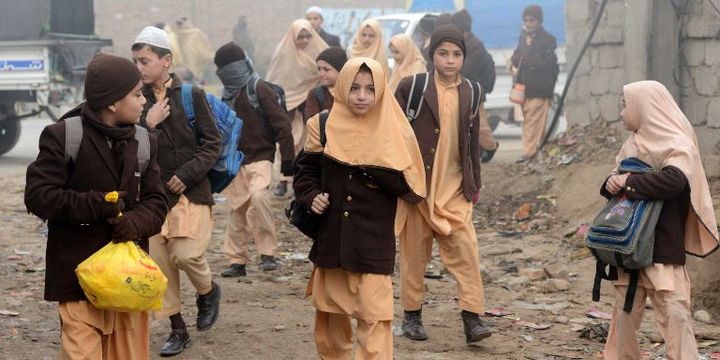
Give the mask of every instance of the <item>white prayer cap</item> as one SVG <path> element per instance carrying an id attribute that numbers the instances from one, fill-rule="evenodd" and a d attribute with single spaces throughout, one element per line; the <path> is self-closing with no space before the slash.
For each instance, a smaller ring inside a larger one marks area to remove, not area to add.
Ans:
<path id="1" fill-rule="evenodd" d="M 323 13 L 321 8 L 317 6 L 310 6 L 306 11 L 306 15 L 310 14 L 311 13 L 315 13 L 320 15 L 320 17 L 323 17 Z"/>
<path id="2" fill-rule="evenodd" d="M 150 45 L 168 50 L 171 50 L 171 48 L 167 33 L 165 31 L 154 26 L 147 26 L 139 33 L 135 40 L 133 44 L 141 43 Z"/>

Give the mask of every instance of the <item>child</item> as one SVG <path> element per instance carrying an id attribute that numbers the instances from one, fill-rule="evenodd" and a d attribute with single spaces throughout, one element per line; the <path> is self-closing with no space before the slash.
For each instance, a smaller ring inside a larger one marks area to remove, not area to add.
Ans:
<path id="1" fill-rule="evenodd" d="M 382 31 L 382 28 L 377 20 L 371 19 L 367 19 L 360 24 L 353 39 L 352 47 L 349 52 L 349 58 L 362 57 L 369 57 L 379 62 L 382 66 L 385 74 L 389 74 L 389 71 Z"/>
<path id="2" fill-rule="evenodd" d="M 319 54 L 316 60 L 318 72 L 319 86 L 309 91 L 304 111 L 304 119 L 307 123 L 308 119 L 324 110 L 330 110 L 334 101 L 334 89 L 337 77 L 339 72 L 347 61 L 347 56 L 344 50 L 336 47 L 332 47 L 325 50 Z"/>
<path id="3" fill-rule="evenodd" d="M 264 81 L 257 81 L 256 92 L 261 108 L 256 110 L 250 102 L 247 87 L 257 76 L 243 49 L 231 41 L 219 48 L 215 55 L 214 61 L 217 67 L 217 74 L 223 84 L 223 100 L 231 104 L 239 117 L 243 120 L 243 130 L 238 147 L 245 155 L 240 171 L 226 191 L 230 207 L 224 249 L 225 256 L 230 262 L 230 266 L 220 273 L 224 277 L 233 277 L 246 276 L 246 265 L 248 261 L 248 245 L 252 240 L 261 257 L 260 269 L 264 271 L 275 270 L 278 266 L 276 255 L 278 244 L 273 217 L 268 195 L 272 174 L 272 164 L 275 158 L 276 144 L 280 144 L 280 152 L 282 161 L 281 172 L 287 176 L 292 175 L 292 164 L 294 153 L 291 125 L 274 92 Z"/>
<path id="4" fill-rule="evenodd" d="M 450 273 L 457 279 L 459 291 L 459 304 L 467 343 L 477 342 L 491 335 L 491 330 L 484 326 L 478 317 L 484 310 L 484 293 L 480 269 L 476 234 L 472 220 L 472 203 L 480 191 L 480 150 L 478 130 L 479 113 L 472 113 L 471 82 L 460 75 L 465 53 L 465 45 L 462 31 L 455 24 L 437 26 L 432 36 L 430 48 L 435 69 L 428 77 L 427 90 L 424 95 L 424 103 L 412 126 L 419 142 L 425 164 L 428 192 L 428 198 L 417 205 L 412 205 L 402 202 L 402 211 L 406 213 L 406 222 L 400 234 L 400 257 L 401 301 L 405 314 L 403 324 L 404 335 L 414 340 L 427 340 L 421 317 L 422 306 L 425 289 L 423 279 L 427 263 L 431 257 L 433 239 L 438 240 L 441 256 Z M 413 80 L 413 77 L 402 79 L 395 96 L 405 110 Z"/>
<path id="5" fill-rule="evenodd" d="M 298 170 L 293 184 L 297 200 L 319 217 L 319 234 L 312 246 L 310 257 L 315 266 L 308 288 L 316 308 L 315 340 L 320 359 L 349 359 L 353 357 L 353 347 L 351 318 L 357 319 L 357 345 L 355 359 L 393 359 L 392 340 L 393 299 L 392 280 L 395 252 L 394 221 L 398 196 L 417 203 L 425 193 L 425 181 L 421 155 L 412 131 L 400 108 L 388 92 L 385 75 L 380 64 L 369 58 L 356 58 L 348 61 L 337 78 L 335 103 L 327 118 L 325 129 L 327 142 L 323 144 L 319 114 L 308 121 L 308 138 L 303 151 L 297 160 Z"/>
<path id="6" fill-rule="evenodd" d="M 402 78 L 416 74 L 425 72 L 426 64 L 422 54 L 417 48 L 412 39 L 407 34 L 400 34 L 392 37 L 390 40 L 389 48 L 395 61 L 393 71 L 389 81 L 390 90 L 394 93 Z"/>
<path id="7" fill-rule="evenodd" d="M 159 353 L 164 356 L 178 354 L 190 344 L 190 338 L 181 315 L 180 269 L 187 274 L 197 293 L 196 303 L 198 308 L 196 327 L 200 331 L 208 330 L 218 318 L 221 287 L 214 282 L 205 255 L 211 239 L 212 226 L 211 207 L 214 204 L 207 175 L 220 154 L 221 140 L 202 89 L 193 86 L 192 94 L 195 111 L 195 120 L 191 125 L 184 112 L 181 97 L 181 81 L 169 71 L 173 59 L 167 35 L 163 30 L 153 27 L 146 27 L 137 37 L 132 47 L 133 58 L 142 75 L 143 92 L 148 100 L 144 108 L 141 125 L 157 136 L 159 149 L 158 162 L 169 199 L 170 211 L 160 233 L 150 239 L 150 253 L 168 279 L 168 288 L 163 303 L 163 309 L 155 313 L 156 318 L 171 317 L 171 334 Z"/>
<path id="8" fill-rule="evenodd" d="M 99 54 L 89 62 L 85 82 L 85 102 L 61 117 L 57 123 L 47 126 L 40 136 L 38 157 L 27 169 L 25 201 L 28 211 L 48 221 L 48 241 L 46 253 L 45 300 L 59 302 L 58 308 L 61 321 L 60 359 L 149 359 L 149 325 L 147 312 L 120 312 L 96 309 L 86 298 L 74 272 L 77 265 L 110 242 L 137 241 L 144 250 L 148 251 L 148 238 L 160 230 L 168 209 L 159 167 L 156 161 L 158 154 L 155 137 L 149 136 L 150 154 L 146 169 L 138 168 L 138 149 L 141 144 L 136 138 L 136 132 L 145 130 L 136 128 L 145 102 L 141 89 L 141 74 L 130 61 L 113 55 Z M 66 120 L 80 117 L 82 133 L 73 156 L 71 148 L 65 148 L 67 136 Z M 123 195 L 117 203 L 104 202 L 104 193 L 118 190 Z M 66 160 L 68 153 L 73 160 Z"/>
<path id="9" fill-rule="evenodd" d="M 632 132 L 617 156 L 617 163 L 629 157 L 637 157 L 659 171 L 640 174 L 618 174 L 617 170 L 612 172 L 601 189 L 601 194 L 608 198 L 621 192 L 630 199 L 651 200 L 663 200 L 663 206 L 656 226 L 652 265 L 640 270 L 633 306 L 629 315 L 622 310 L 628 289 L 629 275 L 623 271 L 615 271 L 618 277 L 614 284 L 616 295 L 616 303 L 604 352 L 605 359 L 636 359 L 641 358 L 638 343 L 638 334 L 647 297 L 651 299 L 659 331 L 665 341 L 668 359 L 698 359 L 697 343 L 692 328 L 690 281 L 685 266 L 687 254 L 704 258 L 718 248 L 718 234 L 713 204 L 693 127 L 682 112 L 667 89 L 657 81 L 642 81 L 625 85 L 621 118 L 627 130 Z"/>

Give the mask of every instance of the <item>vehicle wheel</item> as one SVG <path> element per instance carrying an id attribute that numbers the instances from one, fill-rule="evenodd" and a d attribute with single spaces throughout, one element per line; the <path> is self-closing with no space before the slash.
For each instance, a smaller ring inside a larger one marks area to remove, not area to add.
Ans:
<path id="1" fill-rule="evenodd" d="M 14 112 L 12 112 L 0 118 L 0 156 L 8 152 L 16 145 L 18 141 L 20 136 L 21 130 L 20 120 L 16 118 Z"/>

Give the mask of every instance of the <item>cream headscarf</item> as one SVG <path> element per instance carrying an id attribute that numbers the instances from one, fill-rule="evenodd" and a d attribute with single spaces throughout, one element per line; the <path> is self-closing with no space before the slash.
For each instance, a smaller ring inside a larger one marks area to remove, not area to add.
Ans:
<path id="1" fill-rule="evenodd" d="M 362 57 L 368 57 L 374 59 L 380 63 L 385 74 L 389 74 L 387 58 L 384 45 L 381 25 L 377 20 L 371 19 L 367 19 L 361 23 L 357 30 L 353 39 L 353 43 L 349 53 L 349 58 Z M 367 47 L 361 42 L 361 33 L 366 27 L 370 27 L 376 34 L 374 43 Z"/>
<path id="2" fill-rule="evenodd" d="M 298 19 L 293 22 L 286 34 L 275 50 L 270 63 L 266 80 L 280 85 L 285 92 L 288 111 L 296 108 L 306 100 L 309 91 L 317 86 L 317 68 L 315 58 L 328 46 L 314 30 L 310 22 L 304 19 Z M 313 36 L 305 49 L 298 49 L 294 43 L 302 30 L 306 30 Z"/>
<path id="3" fill-rule="evenodd" d="M 685 251 L 692 255 L 703 257 L 709 254 L 718 247 L 718 232 L 713 204 L 696 137 L 693 127 L 678 106 L 667 89 L 661 84 L 655 81 L 641 81 L 626 85 L 623 90 L 626 106 L 622 114 L 629 128 L 634 131 L 623 145 L 616 159 L 617 163 L 628 157 L 636 157 L 658 169 L 672 165 L 681 170 L 687 179 L 690 187 L 691 206 L 685 226 Z"/>
<path id="4" fill-rule="evenodd" d="M 402 62 L 398 63 L 396 62 L 389 81 L 390 90 L 394 93 L 402 78 L 419 73 L 426 72 L 426 62 L 422 54 L 417 48 L 411 37 L 405 34 L 400 34 L 393 36 L 390 40 L 390 44 L 402 54 Z"/>
<path id="5" fill-rule="evenodd" d="M 375 167 L 402 172 L 407 183 L 413 193 L 422 197 L 426 196 L 426 183 L 422 157 L 415 135 L 407 119 L 386 84 L 386 76 L 378 62 L 369 58 L 355 58 L 348 61 L 338 75 L 335 88 L 335 99 L 327 121 L 326 130 L 327 142 L 323 150 L 319 140 L 319 133 L 313 123 L 317 122 L 318 115 L 308 121 L 308 139 L 304 149 L 308 152 L 323 152 L 327 156 L 347 165 Z M 362 116 L 354 114 L 349 108 L 349 95 L 354 78 L 363 64 L 367 65 L 371 70 L 375 91 L 375 102 L 369 112 Z"/>

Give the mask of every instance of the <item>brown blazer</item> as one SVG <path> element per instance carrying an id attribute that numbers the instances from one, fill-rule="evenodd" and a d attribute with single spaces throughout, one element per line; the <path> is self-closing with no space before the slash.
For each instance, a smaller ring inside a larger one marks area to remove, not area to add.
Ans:
<path id="1" fill-rule="evenodd" d="M 75 165 L 65 162 L 65 123 L 60 121 L 44 128 L 39 140 L 40 151 L 36 160 L 28 166 L 26 176 L 25 203 L 28 211 L 47 221 L 48 229 L 44 299 L 48 301 L 71 301 L 86 300 L 74 271 L 78 264 L 111 241 L 112 228 L 100 214 L 104 193 L 116 190 L 124 190 L 129 193 L 123 198 L 126 204 L 123 216 L 130 218 L 137 229 L 141 238 L 138 243 L 147 251 L 149 237 L 159 233 L 168 210 L 168 205 L 157 161 L 158 149 L 156 140 L 150 135 L 151 155 L 147 168 L 139 179 L 135 175 L 137 168 L 137 141 L 129 139 L 126 151 L 134 156 L 127 157 L 124 163 L 135 166 L 125 166 L 121 174 L 116 167 L 106 138 L 90 126 L 83 124 L 83 136 Z M 78 115 L 71 112 L 65 117 Z"/>
<path id="2" fill-rule="evenodd" d="M 309 210 L 315 196 L 322 192 L 329 192 L 330 206 L 320 218 L 318 238 L 313 243 L 309 257 L 316 266 L 328 269 L 341 268 L 349 271 L 361 273 L 392 274 L 394 269 L 395 247 L 394 222 L 398 197 L 409 196 L 417 202 L 421 199 L 412 193 L 401 172 L 376 168 L 362 168 L 343 164 L 321 154 L 301 152 L 296 160 L 297 170 L 293 182 L 293 186 L 297 200 Z M 324 188 L 321 177 L 324 162 Z"/>
<path id="3" fill-rule="evenodd" d="M 331 110 L 334 102 L 334 98 L 330 92 L 326 87 L 322 86 L 318 86 L 308 92 L 308 96 L 306 101 L 304 110 L 303 117 L 305 124 L 312 117 L 324 110 Z M 316 94 L 316 91 L 320 91 L 323 95 L 323 100 L 321 104 Z"/>
<path id="4" fill-rule="evenodd" d="M 471 114 L 471 89 L 467 82 L 463 80 L 458 89 L 460 102 L 459 113 L 461 114 L 458 120 L 459 142 L 459 148 L 463 172 L 463 180 L 462 189 L 465 196 L 470 202 L 481 188 L 481 180 L 480 155 L 482 150 L 479 141 L 479 113 Z M 427 188 L 430 188 L 432 177 L 432 167 L 434 166 L 435 150 L 438 144 L 440 128 L 438 97 L 433 75 L 431 71 L 428 77 L 428 84 L 421 110 L 418 116 L 411 124 L 419 144 L 426 171 Z M 401 108 L 405 111 L 412 85 L 412 75 L 402 79 L 396 91 L 395 96 Z"/>
<path id="5" fill-rule="evenodd" d="M 194 204 L 214 205 L 209 181 L 207 174 L 218 159 L 221 149 L 221 139 L 207 102 L 205 93 L 200 87 L 193 87 L 192 94 L 195 111 L 195 130 L 191 129 L 184 111 L 181 99 L 181 80 L 172 73 L 172 83 L 166 94 L 169 98 L 170 114 L 166 120 L 161 123 L 154 129 L 147 130 L 157 136 L 158 150 L 158 163 L 161 169 L 163 185 L 175 175 L 188 187 L 183 194 Z M 147 128 L 145 118 L 151 106 L 157 102 L 152 87 L 147 85 L 143 87 L 143 93 L 147 100 L 139 124 Z M 171 208 L 177 203 L 180 196 L 166 189 Z"/>
<path id="6" fill-rule="evenodd" d="M 290 120 L 287 113 L 282 109 L 277 100 L 277 94 L 263 81 L 258 81 L 257 86 L 257 93 L 262 109 L 262 113 L 254 109 L 249 100 L 245 86 L 240 90 L 234 102 L 234 108 L 237 114 L 243 121 L 243 128 L 238 147 L 245 155 L 243 164 L 248 164 L 259 161 L 266 160 L 273 162 L 275 158 L 276 144 L 278 144 L 282 161 L 292 161 L 294 157 L 294 145 Z"/>

